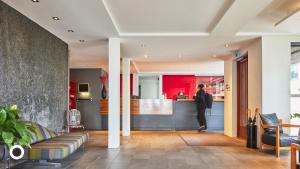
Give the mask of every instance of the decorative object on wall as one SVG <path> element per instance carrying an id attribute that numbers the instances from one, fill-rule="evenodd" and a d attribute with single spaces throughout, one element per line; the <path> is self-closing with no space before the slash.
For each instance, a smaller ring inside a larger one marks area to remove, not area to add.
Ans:
<path id="1" fill-rule="evenodd" d="M 225 86 L 226 91 L 230 91 L 230 86 L 231 85 L 227 84 Z"/>
<path id="2" fill-rule="evenodd" d="M 107 76 L 103 75 L 104 76 L 100 76 L 100 79 L 102 83 L 102 90 L 101 95 L 103 99 L 106 99 L 107 95 L 106 87 L 105 86 L 107 80 Z"/>
<path id="3" fill-rule="evenodd" d="M 76 82 L 73 80 L 71 80 L 69 86 L 70 84 L 69 89 L 69 110 L 74 109 L 76 109 Z"/>

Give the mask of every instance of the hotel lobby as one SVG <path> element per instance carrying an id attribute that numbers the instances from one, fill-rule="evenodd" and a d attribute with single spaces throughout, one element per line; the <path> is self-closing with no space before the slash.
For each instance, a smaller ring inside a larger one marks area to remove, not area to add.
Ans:
<path id="1" fill-rule="evenodd" d="M 66 169 L 197 169 L 295 169 L 300 168 L 300 50 L 300 0 L 151 0 L 63 0 L 59 1 L 47 0 L 0 0 L 0 168 L 27 169 L 61 168 Z"/>

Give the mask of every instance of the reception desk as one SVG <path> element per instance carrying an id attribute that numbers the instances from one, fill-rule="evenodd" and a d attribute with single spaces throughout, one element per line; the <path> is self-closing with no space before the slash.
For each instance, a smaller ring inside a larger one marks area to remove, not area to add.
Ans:
<path id="1" fill-rule="evenodd" d="M 199 128 L 197 117 L 196 103 L 192 100 L 187 99 L 175 101 L 167 99 L 131 99 L 131 129 L 134 130 L 195 130 Z M 223 100 L 215 100 L 211 110 L 208 109 L 206 113 L 207 123 L 208 130 L 217 130 L 221 131 L 224 130 L 224 104 Z M 100 111 L 102 122 L 102 129 L 106 130 L 108 127 L 108 100 L 100 100 Z M 122 105 L 120 108 L 122 109 Z"/>

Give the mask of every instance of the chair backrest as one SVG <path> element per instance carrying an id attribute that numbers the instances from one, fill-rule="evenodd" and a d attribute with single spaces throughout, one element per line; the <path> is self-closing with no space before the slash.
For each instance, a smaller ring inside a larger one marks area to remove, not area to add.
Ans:
<path id="1" fill-rule="evenodd" d="M 258 114 L 260 115 L 261 123 L 265 125 L 278 126 L 279 126 L 280 130 L 280 133 L 284 133 L 283 132 L 282 126 L 281 126 L 278 118 L 276 114 L 277 113 L 273 113 L 269 114 Z M 276 129 L 272 128 L 268 128 L 264 129 L 264 131 L 271 134 L 275 134 L 276 133 Z"/>

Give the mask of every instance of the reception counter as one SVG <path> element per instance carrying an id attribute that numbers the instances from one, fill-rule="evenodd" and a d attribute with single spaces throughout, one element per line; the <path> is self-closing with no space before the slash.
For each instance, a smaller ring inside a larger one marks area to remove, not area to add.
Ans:
<path id="1" fill-rule="evenodd" d="M 167 99 L 131 99 L 131 129 L 134 130 L 195 130 L 199 128 L 197 117 L 196 103 L 192 100 L 187 100 L 189 99 L 175 101 Z M 211 110 L 209 108 L 206 112 L 206 115 L 208 130 L 217 130 L 222 131 L 224 128 L 224 104 L 223 100 L 215 100 Z M 100 100 L 100 111 L 102 122 L 102 129 L 106 130 L 108 125 L 108 100 Z"/>

